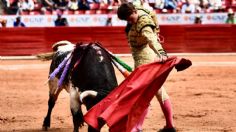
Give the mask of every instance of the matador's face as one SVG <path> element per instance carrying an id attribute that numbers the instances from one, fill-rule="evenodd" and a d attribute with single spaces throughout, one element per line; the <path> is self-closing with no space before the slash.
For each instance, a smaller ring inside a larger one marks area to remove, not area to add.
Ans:
<path id="1" fill-rule="evenodd" d="M 133 12 L 127 19 L 128 23 L 133 24 L 135 24 L 136 23 L 138 19 L 138 15 L 136 10 L 134 11 Z"/>

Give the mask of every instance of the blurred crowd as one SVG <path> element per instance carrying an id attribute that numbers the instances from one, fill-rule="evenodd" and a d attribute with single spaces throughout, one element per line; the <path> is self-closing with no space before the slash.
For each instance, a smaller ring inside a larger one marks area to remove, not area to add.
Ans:
<path id="1" fill-rule="evenodd" d="M 119 5 L 128 0 L 0 0 L 0 15 L 17 15 L 16 19 L 14 23 L 14 27 L 25 27 L 25 24 L 21 22 L 20 17 L 22 15 L 49 14 L 47 15 L 53 14 L 58 16 L 55 22 L 55 26 L 68 26 L 68 22 L 67 22 L 66 18 L 60 17 L 64 14 L 108 14 L 108 19 L 106 23 L 107 26 L 111 26 L 111 14 L 115 14 Z M 236 0 L 133 0 L 133 2 L 139 2 L 143 7 L 156 12 L 157 13 L 198 13 L 221 12 L 227 12 L 228 15 L 225 23 L 232 24 L 236 24 L 235 12 L 236 10 Z M 202 24 L 202 19 L 200 15 L 196 15 L 194 22 L 196 24 Z M 7 20 L 0 17 L 0 27 L 6 27 Z"/>
<path id="2" fill-rule="evenodd" d="M 15 14 L 19 15 L 30 14 L 50 14 L 57 13 L 59 9 L 63 14 L 100 14 L 115 13 L 117 8 L 123 1 L 119 0 L 0 0 L 1 10 L 0 14 Z M 197 13 L 218 12 L 226 12 L 229 8 L 235 11 L 236 9 L 236 0 L 142 0 L 143 6 L 152 10 L 154 10 L 158 13 Z"/>

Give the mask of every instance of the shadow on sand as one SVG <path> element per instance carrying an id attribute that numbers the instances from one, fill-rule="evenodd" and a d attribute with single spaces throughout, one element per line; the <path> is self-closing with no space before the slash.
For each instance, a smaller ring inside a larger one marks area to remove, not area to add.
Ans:
<path id="1" fill-rule="evenodd" d="M 15 132 L 71 132 L 74 130 L 71 128 L 50 128 L 46 131 L 41 129 L 26 129 L 16 130 L 12 130 Z M 9 132 L 11 131 L 7 131 L 5 132 Z"/>

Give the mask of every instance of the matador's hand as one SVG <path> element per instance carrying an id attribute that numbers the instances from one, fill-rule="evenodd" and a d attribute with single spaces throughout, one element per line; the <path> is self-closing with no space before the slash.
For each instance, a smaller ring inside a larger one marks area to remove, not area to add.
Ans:
<path id="1" fill-rule="evenodd" d="M 164 63 L 168 58 L 168 56 L 166 55 L 160 54 L 159 60 L 157 60 L 161 63 Z"/>
<path id="2" fill-rule="evenodd" d="M 168 58 L 169 57 L 165 55 L 161 55 L 160 62 L 160 63 L 164 63 Z"/>

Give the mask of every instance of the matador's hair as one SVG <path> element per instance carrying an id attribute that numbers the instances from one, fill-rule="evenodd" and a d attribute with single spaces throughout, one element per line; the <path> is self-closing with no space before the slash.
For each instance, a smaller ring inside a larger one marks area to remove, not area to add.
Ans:
<path id="1" fill-rule="evenodd" d="M 119 19 L 123 20 L 127 20 L 127 19 L 133 12 L 134 11 L 136 10 L 135 6 L 130 2 L 126 2 L 122 4 L 120 4 L 122 5 L 118 8 L 117 13 Z"/>

